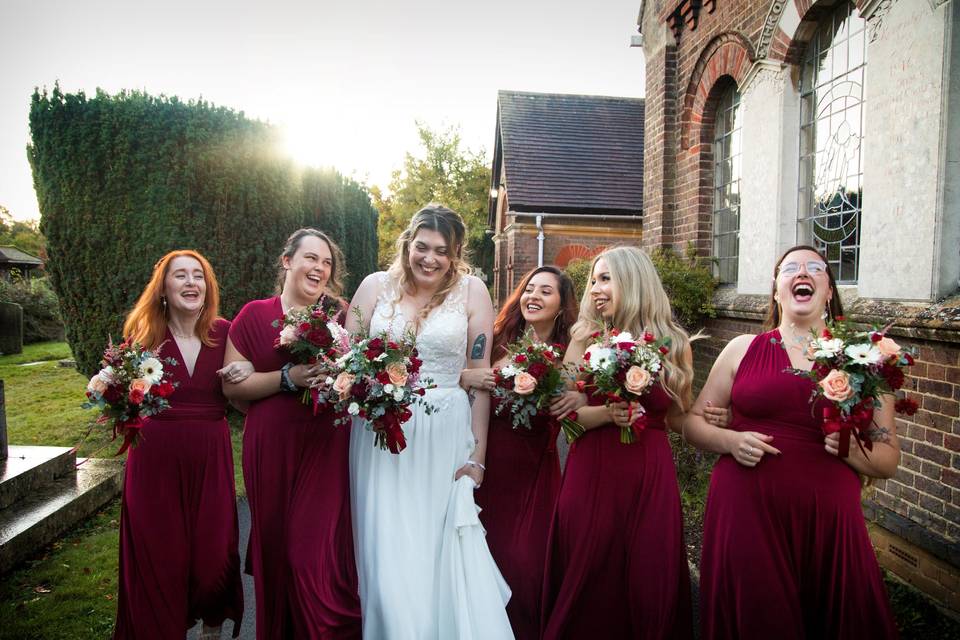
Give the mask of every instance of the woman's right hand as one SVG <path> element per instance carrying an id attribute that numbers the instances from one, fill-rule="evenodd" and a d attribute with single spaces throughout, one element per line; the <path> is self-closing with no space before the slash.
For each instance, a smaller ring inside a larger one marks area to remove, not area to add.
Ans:
<path id="1" fill-rule="evenodd" d="M 288 371 L 288 375 L 291 381 L 299 388 L 305 388 L 310 386 L 315 374 L 311 373 L 313 367 L 303 364 L 298 364 L 291 367 Z"/>
<path id="2" fill-rule="evenodd" d="M 751 431 L 744 432 L 729 432 L 729 441 L 728 452 L 739 464 L 749 467 L 753 467 L 757 465 L 765 454 L 780 455 L 781 452 L 770 444 L 773 440 L 773 436 Z"/>
<path id="3" fill-rule="evenodd" d="M 587 398 L 585 394 L 571 390 L 566 390 L 550 403 L 550 414 L 557 418 L 562 418 L 573 412 L 578 410 L 587 404 Z"/>
<path id="4" fill-rule="evenodd" d="M 460 378 L 460 386 L 468 391 L 472 388 L 492 391 L 495 386 L 495 380 L 492 368 L 470 368 L 462 370 Z"/>
<path id="5" fill-rule="evenodd" d="M 731 410 L 727 407 L 715 407 L 712 402 L 708 400 L 703 409 L 703 416 L 706 421 L 713 426 L 726 429 L 729 425 L 731 416 Z"/>

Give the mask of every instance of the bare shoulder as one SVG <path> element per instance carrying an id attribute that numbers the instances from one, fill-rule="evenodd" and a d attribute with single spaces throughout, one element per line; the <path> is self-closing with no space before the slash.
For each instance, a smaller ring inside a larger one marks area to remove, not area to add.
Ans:
<path id="1" fill-rule="evenodd" d="M 730 340 L 721 352 L 717 359 L 717 364 L 722 363 L 728 367 L 734 373 L 738 367 L 740 363 L 750 346 L 757 337 L 755 334 L 742 334 Z"/>
<path id="2" fill-rule="evenodd" d="M 492 303 L 486 284 L 478 277 L 470 274 L 466 274 L 462 276 L 465 280 L 469 298 L 472 304 L 476 301 L 485 301 Z"/>

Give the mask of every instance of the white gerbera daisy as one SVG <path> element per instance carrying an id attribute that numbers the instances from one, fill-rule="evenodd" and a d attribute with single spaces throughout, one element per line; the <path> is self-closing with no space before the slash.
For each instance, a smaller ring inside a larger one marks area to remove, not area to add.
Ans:
<path id="1" fill-rule="evenodd" d="M 163 375 L 163 367 L 161 362 L 156 358 L 151 357 L 145 359 L 140 363 L 139 370 L 140 376 L 146 380 L 152 385 L 160 383 Z"/>
<path id="2" fill-rule="evenodd" d="M 867 343 L 848 346 L 845 350 L 845 354 L 856 364 L 866 366 L 878 363 L 881 359 L 882 355 L 878 349 L 872 344 Z"/>

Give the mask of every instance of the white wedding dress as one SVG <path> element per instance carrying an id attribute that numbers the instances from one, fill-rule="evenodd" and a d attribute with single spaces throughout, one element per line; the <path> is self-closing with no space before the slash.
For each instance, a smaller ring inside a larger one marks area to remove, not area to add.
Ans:
<path id="1" fill-rule="evenodd" d="M 458 523 L 446 523 L 448 509 L 454 496 L 454 475 L 472 453 L 471 410 L 466 393 L 459 386 L 460 373 L 465 364 L 467 340 L 466 278 L 462 278 L 443 304 L 433 310 L 421 324 L 417 340 L 422 376 L 431 378 L 436 388 L 427 390 L 425 398 L 436 410 L 428 416 L 419 404 L 411 406 L 413 417 L 403 425 L 407 446 L 399 455 L 375 447 L 374 436 L 362 419 L 354 419 L 350 445 L 350 472 L 352 515 L 363 621 L 363 637 L 368 640 L 442 640 L 477 637 L 462 623 L 452 629 L 450 620 L 484 620 L 484 638 L 512 637 L 504 609 L 509 592 L 489 554 L 477 520 L 481 535 L 472 534 L 466 541 L 482 545 L 482 552 L 468 557 L 486 557 L 480 570 L 463 567 L 455 578 L 442 560 L 445 548 L 450 554 L 450 531 L 467 531 Z M 381 292 L 371 318 L 370 333 L 388 332 L 392 336 L 401 337 L 413 324 L 399 309 L 396 283 L 381 272 Z M 471 583 L 471 592 L 485 594 L 470 601 L 459 600 L 467 610 L 452 617 L 439 609 L 449 607 L 449 594 L 457 590 L 455 579 Z"/>

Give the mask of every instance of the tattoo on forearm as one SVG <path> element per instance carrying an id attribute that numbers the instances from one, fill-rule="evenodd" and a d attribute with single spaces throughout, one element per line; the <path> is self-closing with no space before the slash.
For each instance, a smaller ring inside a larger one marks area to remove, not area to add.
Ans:
<path id="1" fill-rule="evenodd" d="M 475 390 L 471 388 L 467 393 L 470 406 L 472 407 L 476 398 L 476 392 Z"/>
<path id="2" fill-rule="evenodd" d="M 878 426 L 874 426 L 867 430 L 867 436 L 871 441 L 876 442 L 889 443 L 891 438 L 889 429 Z"/>
<path id="3" fill-rule="evenodd" d="M 477 360 L 483 358 L 487 338 L 485 334 L 481 333 L 476 338 L 471 349 L 471 359 Z"/>

